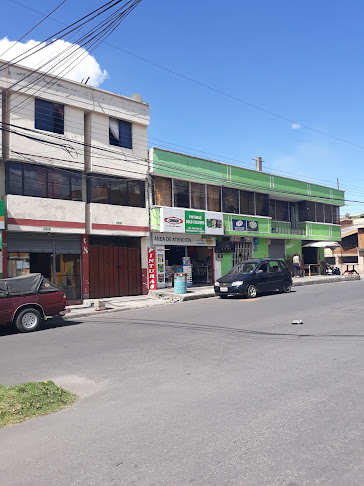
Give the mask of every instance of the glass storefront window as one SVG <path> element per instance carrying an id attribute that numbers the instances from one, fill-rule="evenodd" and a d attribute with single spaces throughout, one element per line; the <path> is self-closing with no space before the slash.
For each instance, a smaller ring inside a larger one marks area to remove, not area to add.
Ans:
<path id="1" fill-rule="evenodd" d="M 8 267 L 7 269 L 9 278 L 21 276 L 26 275 L 30 273 L 30 253 L 8 253 Z"/>

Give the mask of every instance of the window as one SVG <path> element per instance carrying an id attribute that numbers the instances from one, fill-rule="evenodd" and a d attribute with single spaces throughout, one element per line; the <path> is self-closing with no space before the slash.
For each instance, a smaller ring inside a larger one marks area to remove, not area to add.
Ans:
<path id="1" fill-rule="evenodd" d="M 161 177 L 154 177 L 154 186 L 153 184 L 154 192 L 154 204 L 158 206 L 172 206 L 172 180 L 167 178 Z"/>
<path id="2" fill-rule="evenodd" d="M 222 206 L 224 211 L 222 212 L 239 214 L 239 191 L 240 190 L 227 187 L 223 187 L 222 190 L 222 198 L 223 202 Z"/>
<path id="3" fill-rule="evenodd" d="M 241 189 L 240 194 L 240 214 L 256 215 L 255 214 L 255 196 L 254 192 L 242 191 Z"/>
<path id="4" fill-rule="evenodd" d="M 302 201 L 298 202 L 298 210 L 299 222 L 304 222 L 308 220 L 307 217 L 307 201 Z"/>
<path id="5" fill-rule="evenodd" d="M 307 212 L 306 217 L 307 215 L 307 221 L 312 221 L 312 222 L 316 221 L 316 217 L 315 202 L 307 201 L 306 202 Z"/>
<path id="6" fill-rule="evenodd" d="M 204 210 L 206 209 L 205 200 L 205 186 L 204 184 L 196 183 L 191 182 L 191 208 Z"/>
<path id="7" fill-rule="evenodd" d="M 141 181 L 131 180 L 106 176 L 100 176 L 92 175 L 87 178 L 88 196 L 88 202 L 93 203 L 139 207 L 145 207 L 145 182 Z"/>
<path id="8" fill-rule="evenodd" d="M 261 216 L 269 216 L 269 196 L 265 194 L 255 193 L 256 211 L 256 215 Z"/>
<path id="9" fill-rule="evenodd" d="M 279 221 L 289 221 L 288 202 L 284 201 L 276 200 L 276 220 Z"/>
<path id="10" fill-rule="evenodd" d="M 332 207 L 333 211 L 333 224 L 340 224 L 340 220 L 339 207 L 334 206 Z"/>
<path id="11" fill-rule="evenodd" d="M 322 203 L 316 202 L 316 221 L 319 222 L 325 222 L 324 215 L 324 206 Z"/>
<path id="12" fill-rule="evenodd" d="M 324 205 L 324 210 L 325 222 L 328 223 L 332 223 L 333 221 L 333 213 L 332 209 L 333 209 L 331 205 L 325 204 Z"/>
<path id="13" fill-rule="evenodd" d="M 109 141 L 110 145 L 120 146 L 124 148 L 132 149 L 132 123 L 122 120 L 118 120 L 110 117 L 109 124 Z"/>
<path id="14" fill-rule="evenodd" d="M 280 269 L 278 261 L 268 261 L 269 274 L 270 273 L 275 273 L 280 271 Z"/>
<path id="15" fill-rule="evenodd" d="M 35 128 L 41 130 L 52 132 L 60 134 L 64 134 L 64 104 L 59 104 L 36 98 L 35 101 Z"/>
<path id="16" fill-rule="evenodd" d="M 179 207 L 188 208 L 190 207 L 189 194 L 189 182 L 187 181 L 178 180 L 174 179 L 173 181 L 174 193 L 174 207 Z"/>
<path id="17" fill-rule="evenodd" d="M 220 212 L 221 210 L 221 187 L 219 186 L 207 185 L 207 210 L 210 211 L 215 211 Z"/>
<path id="18" fill-rule="evenodd" d="M 69 200 L 78 201 L 82 201 L 82 175 L 74 171 L 53 168 L 39 165 L 7 162 L 6 189 L 7 194 L 11 194 L 35 197 Z"/>

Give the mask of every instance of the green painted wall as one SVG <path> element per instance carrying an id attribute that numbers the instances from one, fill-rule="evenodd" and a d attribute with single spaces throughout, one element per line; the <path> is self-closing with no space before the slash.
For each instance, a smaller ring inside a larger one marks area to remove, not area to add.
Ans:
<path id="1" fill-rule="evenodd" d="M 154 208 L 150 209 L 150 227 L 152 231 L 160 231 L 160 208 Z"/>
<path id="2" fill-rule="evenodd" d="M 152 150 L 153 166 L 152 172 L 156 174 L 201 182 L 231 186 L 274 195 L 278 198 L 281 193 L 299 199 L 315 200 L 340 206 L 344 206 L 344 192 L 324 186 L 321 186 L 257 171 L 211 161 L 169 151 L 153 148 Z"/>
<path id="3" fill-rule="evenodd" d="M 300 240 L 288 239 L 287 239 L 285 243 L 285 250 L 286 256 L 292 256 L 296 253 L 298 253 L 302 258 L 302 244 Z"/>
<path id="4" fill-rule="evenodd" d="M 223 256 L 223 258 L 221 262 L 221 274 L 222 276 L 229 272 L 232 267 L 232 253 L 224 253 Z"/>
<path id="5" fill-rule="evenodd" d="M 268 257 L 269 250 L 268 249 L 268 243 L 267 239 L 263 238 L 258 238 L 258 243 L 257 245 L 253 245 L 253 249 L 255 247 L 257 247 L 257 251 L 253 251 L 253 258 L 264 258 Z"/>

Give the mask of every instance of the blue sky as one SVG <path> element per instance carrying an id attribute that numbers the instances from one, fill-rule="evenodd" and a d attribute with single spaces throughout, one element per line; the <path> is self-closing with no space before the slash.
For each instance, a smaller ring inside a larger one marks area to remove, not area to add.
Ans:
<path id="1" fill-rule="evenodd" d="M 301 2 L 284 0 L 241 1 L 189 0 L 174 2 L 166 0 L 144 0 L 106 41 L 120 49 L 103 44 L 93 54 L 102 69 L 108 71 L 108 77 L 99 87 L 128 96 L 137 91 L 150 104 L 151 120 L 148 144 L 250 167 L 256 155 L 263 157 L 264 170 L 336 187 L 337 177 L 349 200 L 364 201 L 364 173 L 362 163 L 364 154 L 363 83 L 363 49 L 362 26 L 364 3 L 356 1 L 342 2 L 331 0 Z M 0 38 L 6 37 L 12 41 L 16 40 L 42 19 L 40 15 L 11 0 L 2 0 L 2 17 L 9 20 L 2 23 Z M 103 0 L 69 0 L 51 16 L 68 24 L 103 4 Z M 24 40 L 41 41 L 59 30 L 63 26 L 48 18 Z M 47 15 L 61 0 L 33 0 L 28 6 Z M 152 65 L 153 62 L 241 100 L 237 101 Z M 342 213 L 364 212 L 364 202 L 359 204 L 348 202 Z M 352 143 L 346 143 L 318 133 L 322 132 Z M 250 106 L 243 101 L 266 110 L 271 114 Z M 140 60 L 136 55 L 148 59 L 150 63 Z M 292 122 L 299 124 L 294 129 Z"/>

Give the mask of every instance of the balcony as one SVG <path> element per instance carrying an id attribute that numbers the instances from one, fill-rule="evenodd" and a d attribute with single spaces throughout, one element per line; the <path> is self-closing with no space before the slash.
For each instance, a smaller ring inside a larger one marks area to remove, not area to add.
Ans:
<path id="1" fill-rule="evenodd" d="M 306 236 L 306 223 L 299 223 L 293 222 L 279 221 L 271 220 L 271 233 L 286 235 L 297 235 Z"/>

